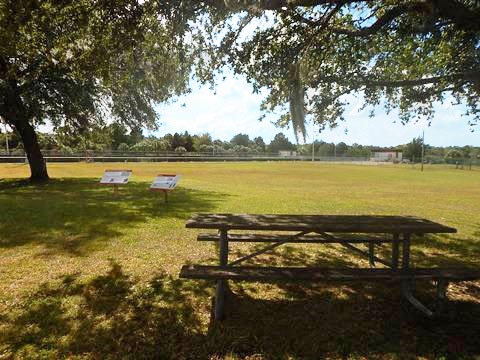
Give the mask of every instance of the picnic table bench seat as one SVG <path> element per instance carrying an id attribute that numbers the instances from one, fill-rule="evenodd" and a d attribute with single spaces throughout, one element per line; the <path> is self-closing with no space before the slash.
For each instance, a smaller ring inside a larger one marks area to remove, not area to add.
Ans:
<path id="1" fill-rule="evenodd" d="M 298 243 L 337 243 L 341 242 L 350 243 L 370 243 L 370 242 L 378 244 L 385 243 L 391 243 L 391 240 L 383 236 L 357 236 L 359 237 L 350 236 L 342 238 L 337 236 L 334 238 L 329 237 L 319 234 L 297 236 L 282 234 L 250 233 L 228 233 L 228 242 L 239 242 L 254 243 L 275 242 Z M 197 238 L 198 241 L 207 241 L 216 242 L 220 241 L 220 234 L 216 233 L 200 233 Z"/>
<path id="2" fill-rule="evenodd" d="M 413 268 L 406 271 L 398 270 L 387 268 L 325 268 L 313 267 L 309 268 L 303 267 L 270 267 L 248 266 L 234 266 L 228 267 L 205 265 L 184 265 L 181 270 L 180 274 L 180 278 L 222 280 L 255 281 L 300 281 L 304 280 L 313 281 L 344 281 L 357 280 L 380 281 L 398 281 L 412 279 L 439 280 L 444 280 L 449 282 L 475 280 L 480 279 L 480 270 L 476 269 L 462 268 Z"/>

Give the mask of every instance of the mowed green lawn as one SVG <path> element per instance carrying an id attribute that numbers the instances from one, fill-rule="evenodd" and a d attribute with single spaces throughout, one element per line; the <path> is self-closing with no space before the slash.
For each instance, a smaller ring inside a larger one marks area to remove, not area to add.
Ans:
<path id="1" fill-rule="evenodd" d="M 178 274 L 183 263 L 216 263 L 216 245 L 195 241 L 198 231 L 185 229 L 185 221 L 195 212 L 323 214 L 388 214 L 421 216 L 457 228 L 459 233 L 414 239 L 411 257 L 416 266 L 457 265 L 480 266 L 480 170 L 465 171 L 443 166 L 427 166 L 423 173 L 409 166 L 371 166 L 297 162 L 223 163 L 184 163 L 48 164 L 52 180 L 48 185 L 30 186 L 18 180 L 28 176 L 28 167 L 22 164 L 0 164 L 0 358 L 208 358 L 394 358 L 469 358 L 480 357 L 480 282 L 450 285 L 448 315 L 445 319 L 427 320 L 403 303 L 397 286 L 377 284 L 277 284 L 233 283 L 228 303 L 229 317 L 222 323 L 212 324 L 210 314 L 213 283 L 178 280 Z M 367 262 L 336 246 L 316 245 L 287 245 L 255 260 L 263 264 L 338 266 L 369 266 Z M 115 196 L 111 188 L 97 185 L 102 173 L 106 168 L 128 168 L 133 170 L 132 181 Z M 147 190 L 151 181 L 157 173 L 179 173 L 182 179 L 166 205 L 162 195 Z M 431 305 L 433 299 L 433 285 L 419 282 L 416 290 L 419 298 Z M 244 254 L 250 246 L 233 246 L 234 253 Z M 386 246 L 379 251 L 388 257 L 390 251 Z"/>

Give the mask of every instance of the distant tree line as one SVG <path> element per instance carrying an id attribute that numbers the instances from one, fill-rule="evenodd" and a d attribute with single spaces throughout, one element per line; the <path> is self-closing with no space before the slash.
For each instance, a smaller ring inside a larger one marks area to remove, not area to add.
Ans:
<path id="1" fill-rule="evenodd" d="M 234 136 L 229 141 L 215 140 L 207 133 L 193 135 L 187 132 L 170 134 L 158 137 L 152 135 L 144 136 L 140 128 L 134 128 L 130 130 L 117 122 L 106 126 L 100 127 L 78 134 L 71 133 L 68 128 L 60 128 L 54 133 L 38 133 L 39 144 L 42 150 L 54 150 L 64 153 L 73 153 L 84 152 L 88 150 L 97 151 L 148 152 L 192 152 L 218 154 L 225 153 L 238 153 L 251 154 L 272 153 L 276 154 L 280 151 L 294 151 L 301 155 L 312 155 L 312 143 L 299 145 L 291 142 L 282 132 L 278 133 L 268 145 L 261 136 L 250 139 L 249 135 L 240 133 Z M 331 143 L 317 140 L 313 143 L 315 156 L 336 157 L 370 157 L 374 151 L 402 151 L 404 159 L 414 162 L 419 162 L 422 154 L 422 138 L 414 138 L 411 142 L 393 147 L 381 147 L 354 143 L 348 146 L 345 142 Z M 480 147 L 469 146 L 457 147 L 436 147 L 425 144 L 424 149 L 424 157 L 426 161 L 465 159 L 480 159 Z M 7 133 L 9 141 L 9 148 L 11 153 L 23 153 L 23 147 L 20 137 L 14 132 Z M 0 146 L 2 153 L 6 148 L 5 132 L 0 137 Z"/>
<path id="2" fill-rule="evenodd" d="M 218 153 L 234 152 L 239 153 L 277 153 L 282 150 L 296 151 L 297 146 L 290 142 L 283 133 L 278 133 L 268 145 L 260 136 L 252 139 L 246 134 L 239 133 L 229 141 L 223 141 L 219 139 L 213 139 L 209 133 L 191 135 L 187 132 L 170 134 L 158 137 L 152 135 L 144 136 L 140 128 L 134 128 L 130 130 L 117 122 L 106 126 L 98 127 L 80 134 L 71 133 L 69 128 L 60 128 L 54 133 L 38 133 L 39 144 L 42 150 L 54 150 L 64 153 L 74 153 L 83 152 L 88 150 L 97 151 L 150 152 L 185 152 Z M 9 149 L 13 153 L 23 153 L 22 141 L 16 132 L 8 132 Z M 0 137 L 0 152 L 6 149 L 5 132 Z"/>
<path id="3" fill-rule="evenodd" d="M 468 145 L 460 147 L 459 146 L 437 147 L 426 144 L 424 144 L 424 161 L 429 162 L 444 162 L 442 161 L 452 162 L 469 159 L 474 160 L 480 160 L 480 147 L 477 147 Z M 415 138 L 409 143 L 399 147 L 399 150 L 403 150 L 403 158 L 415 162 L 420 162 L 422 157 L 422 149 L 423 141 L 421 137 Z"/>

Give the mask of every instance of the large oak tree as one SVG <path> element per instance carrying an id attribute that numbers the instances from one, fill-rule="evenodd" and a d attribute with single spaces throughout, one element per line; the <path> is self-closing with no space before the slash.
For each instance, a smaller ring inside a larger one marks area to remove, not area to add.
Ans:
<path id="1" fill-rule="evenodd" d="M 48 179 L 46 165 L 40 150 L 35 130 L 36 126 L 48 121 L 55 127 L 70 129 L 73 135 L 107 121 L 117 121 L 130 127 L 154 127 L 156 121 L 155 104 L 185 91 L 192 60 L 185 39 L 188 29 L 188 20 L 194 15 L 194 11 L 185 6 L 180 7 L 182 1 L 92 0 L 0 0 L 0 116 L 20 135 L 30 164 L 32 180 L 40 181 Z"/>
<path id="2" fill-rule="evenodd" d="M 433 118 L 435 102 L 453 99 L 464 106 L 473 130 L 479 119 L 480 71 L 480 3 L 474 0 L 379 0 L 373 1 L 345 0 L 209 0 L 209 4 L 219 9 L 224 15 L 210 22 L 214 31 L 222 30 L 224 35 L 220 44 L 215 43 L 211 66 L 219 68 L 229 63 L 237 73 L 244 74 L 257 90 L 265 88 L 268 94 L 263 104 L 263 110 L 280 113 L 279 124 L 283 125 L 292 122 L 297 133 L 301 135 L 305 132 L 305 116 L 310 117 L 322 126 L 335 125 L 342 119 L 350 94 L 362 94 L 366 105 L 384 105 L 388 111 L 398 109 L 402 121 L 406 122 L 415 117 Z"/>

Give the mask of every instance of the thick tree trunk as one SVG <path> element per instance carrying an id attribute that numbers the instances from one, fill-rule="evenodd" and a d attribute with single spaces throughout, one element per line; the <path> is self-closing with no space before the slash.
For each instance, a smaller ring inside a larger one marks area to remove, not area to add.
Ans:
<path id="1" fill-rule="evenodd" d="M 41 182 L 48 181 L 49 177 L 48 174 L 45 160 L 41 152 L 37 137 L 35 131 L 33 127 L 30 123 L 26 122 L 21 126 L 15 126 L 16 129 L 21 137 L 28 160 L 31 172 L 30 180 L 36 182 Z"/>
<path id="2" fill-rule="evenodd" d="M 0 110 L 0 115 L 6 120 L 8 124 L 16 130 L 21 137 L 28 160 L 31 172 L 30 180 L 34 182 L 43 182 L 48 181 L 49 178 L 45 160 L 41 152 L 37 137 L 34 128 L 29 121 L 29 118 L 27 110 L 23 103 L 21 98 L 16 91 L 16 85 L 12 82 L 9 91 L 4 98 L 5 100 L 3 105 Z"/>

